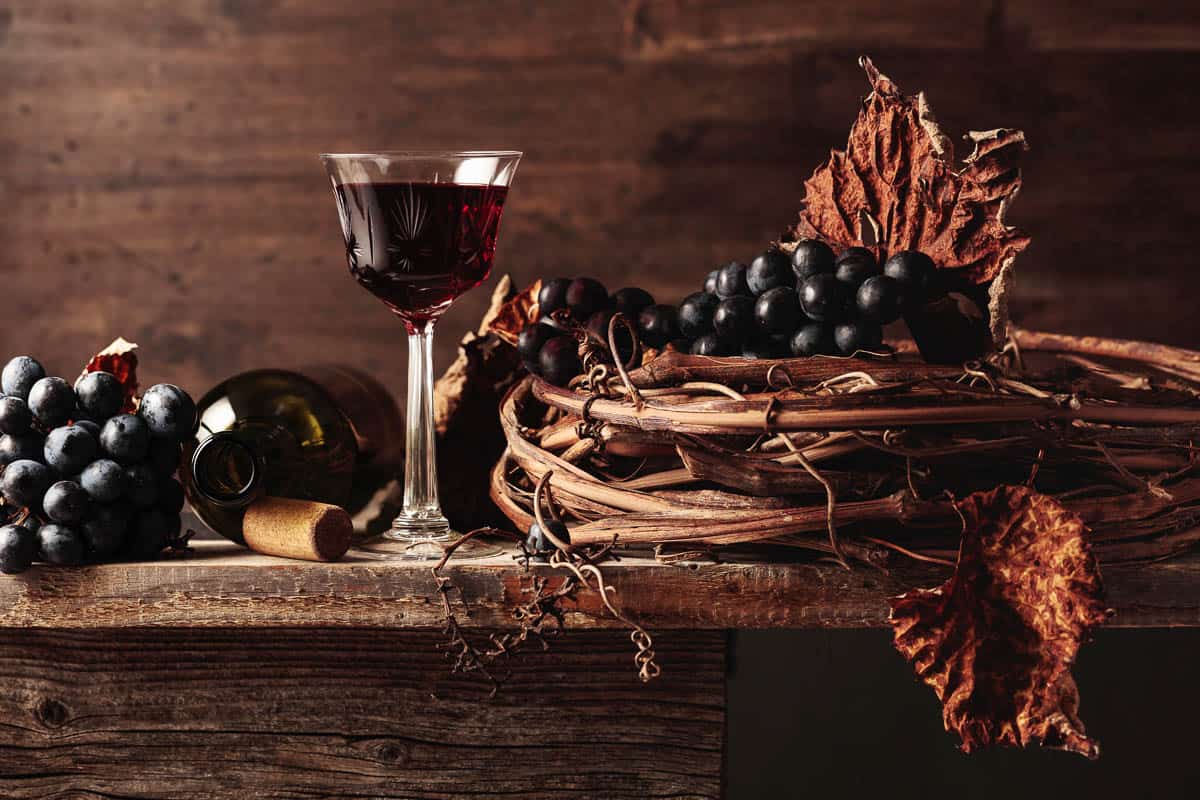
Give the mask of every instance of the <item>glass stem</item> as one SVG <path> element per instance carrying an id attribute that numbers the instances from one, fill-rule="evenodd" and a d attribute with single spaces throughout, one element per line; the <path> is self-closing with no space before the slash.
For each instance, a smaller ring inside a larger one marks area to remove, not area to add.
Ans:
<path id="1" fill-rule="evenodd" d="M 433 372 L 432 345 L 434 325 L 431 321 L 420 328 L 411 328 L 408 337 L 408 379 L 406 425 L 406 455 L 405 488 L 402 513 L 393 523 L 393 534 L 412 539 L 439 539 L 449 537 L 449 525 L 441 510 L 438 495 L 435 432 L 433 416 Z"/>

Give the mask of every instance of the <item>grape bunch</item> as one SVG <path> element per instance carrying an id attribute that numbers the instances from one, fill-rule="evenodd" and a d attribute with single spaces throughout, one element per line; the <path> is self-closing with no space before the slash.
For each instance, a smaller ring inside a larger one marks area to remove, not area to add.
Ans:
<path id="1" fill-rule="evenodd" d="M 126 389 L 111 372 L 88 371 L 73 386 L 60 377 L 47 376 L 40 362 L 23 355 L 10 360 L 0 373 L 0 572 L 14 574 L 27 570 L 36 559 L 61 566 L 123 558 L 140 559 L 152 558 L 179 538 L 185 490 L 174 476 L 180 464 L 182 442 L 194 433 L 197 419 L 196 405 L 186 392 L 171 384 L 158 384 L 146 390 L 135 413 L 123 413 Z"/>
<path id="2" fill-rule="evenodd" d="M 853 246 L 836 255 L 827 244 L 813 239 L 798 242 L 791 256 L 777 248 L 760 254 L 747 266 L 735 260 L 708 274 L 703 290 L 688 296 L 679 306 L 679 326 L 693 354 L 758 358 L 804 357 L 818 355 L 852 355 L 856 352 L 878 350 L 882 345 L 882 326 L 898 319 L 906 310 L 924 303 L 933 293 L 935 266 L 929 256 L 913 250 L 896 253 L 881 266 L 870 249 Z"/>

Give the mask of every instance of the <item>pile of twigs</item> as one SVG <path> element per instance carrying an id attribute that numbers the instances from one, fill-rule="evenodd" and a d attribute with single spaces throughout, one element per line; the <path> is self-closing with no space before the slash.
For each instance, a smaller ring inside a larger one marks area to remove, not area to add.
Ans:
<path id="1" fill-rule="evenodd" d="M 598 363 L 566 390 L 530 377 L 510 390 L 499 411 L 508 447 L 492 474 L 491 496 L 519 529 L 527 529 L 535 512 L 534 489 L 547 476 L 557 510 L 570 524 L 571 545 L 656 546 L 660 555 L 696 557 L 730 546 L 763 545 L 807 548 L 841 560 L 878 561 L 889 553 L 951 564 L 961 528 L 952 498 L 1004 484 L 1026 484 L 1055 497 L 1085 520 L 1101 561 L 1160 559 L 1180 553 L 1200 538 L 1200 475 L 1196 471 L 1200 424 L 1200 353 L 1155 344 L 1015 331 L 1004 351 L 982 361 L 951 367 L 927 364 L 902 343 L 886 355 L 770 361 L 697 357 L 668 352 L 636 370 Z"/>

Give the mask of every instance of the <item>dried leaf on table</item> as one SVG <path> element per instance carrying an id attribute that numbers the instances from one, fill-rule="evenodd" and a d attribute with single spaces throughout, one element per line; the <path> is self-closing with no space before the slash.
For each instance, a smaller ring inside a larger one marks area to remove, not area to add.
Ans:
<path id="1" fill-rule="evenodd" d="M 895 646 L 942 701 L 945 728 L 960 735 L 964 752 L 991 745 L 1042 746 L 1063 749 L 1093 758 L 1099 756 L 1099 743 L 1088 737 L 1077 713 L 1080 698 L 1070 670 L 1082 641 L 1106 617 L 1099 567 L 1086 542 L 1083 520 L 1053 499 L 1024 487 L 1001 486 L 989 492 L 972 494 L 957 504 L 965 523 L 955 575 L 939 588 L 912 591 L 891 601 Z"/>
<path id="2" fill-rule="evenodd" d="M 136 410 L 136 400 L 138 387 L 137 374 L 137 345 L 119 337 L 107 347 L 91 359 L 85 367 L 80 376 L 97 371 L 105 371 L 114 375 L 122 385 L 124 392 L 123 412 L 132 412 Z"/>
<path id="3" fill-rule="evenodd" d="M 512 280 L 506 275 L 506 296 L 504 302 L 498 307 L 493 307 L 485 316 L 480 328 L 480 337 L 489 331 L 515 347 L 520 333 L 525 326 L 539 318 L 538 297 L 542 284 L 541 280 L 535 281 L 519 293 L 515 293 L 510 290 Z"/>

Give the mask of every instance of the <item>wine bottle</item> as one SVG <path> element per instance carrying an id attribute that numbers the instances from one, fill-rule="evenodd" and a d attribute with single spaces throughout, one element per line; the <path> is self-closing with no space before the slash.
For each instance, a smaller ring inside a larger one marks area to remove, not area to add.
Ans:
<path id="1" fill-rule="evenodd" d="M 353 516 L 403 467 L 403 419 L 393 398 L 376 380 L 358 370 L 334 365 L 294 370 L 257 370 L 236 375 L 213 388 L 198 403 L 199 429 L 185 456 L 184 485 L 193 510 L 214 531 L 243 544 L 242 522 L 246 507 L 264 496 L 309 500 L 341 506 Z"/>

